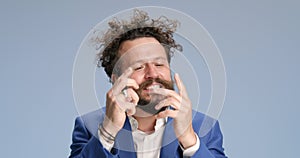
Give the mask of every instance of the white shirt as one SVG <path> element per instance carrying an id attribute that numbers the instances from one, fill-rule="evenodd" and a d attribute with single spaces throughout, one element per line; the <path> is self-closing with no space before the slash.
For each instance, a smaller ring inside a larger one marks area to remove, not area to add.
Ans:
<path id="1" fill-rule="evenodd" d="M 135 151 L 137 152 L 137 158 L 159 158 L 160 154 L 161 144 L 162 146 L 162 140 L 166 122 L 167 122 L 167 119 L 162 118 L 156 120 L 155 131 L 151 133 L 146 133 L 142 131 L 138 130 L 138 123 L 136 119 L 132 117 L 129 117 L 129 121 L 131 125 L 133 139 Z M 195 145 L 190 147 L 186 149 L 184 149 L 180 146 L 183 152 L 183 156 L 185 157 L 189 157 L 191 156 L 199 149 L 200 145 L 200 141 L 197 135 L 195 133 L 197 140 L 197 141 Z M 111 151 L 112 147 L 113 147 L 114 143 L 109 143 L 103 139 L 99 130 L 98 129 L 98 134 L 101 142 L 104 148 L 105 148 L 109 151 Z"/>

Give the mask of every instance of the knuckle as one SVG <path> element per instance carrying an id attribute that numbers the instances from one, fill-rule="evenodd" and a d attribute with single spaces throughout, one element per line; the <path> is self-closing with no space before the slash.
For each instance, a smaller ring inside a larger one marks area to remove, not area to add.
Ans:
<path id="1" fill-rule="evenodd" d="M 111 96 L 110 98 L 111 102 L 115 103 L 116 101 L 116 97 L 115 96 Z"/>
<path id="2" fill-rule="evenodd" d="M 113 95 L 113 90 L 111 88 L 106 94 L 106 98 L 111 98 Z"/>

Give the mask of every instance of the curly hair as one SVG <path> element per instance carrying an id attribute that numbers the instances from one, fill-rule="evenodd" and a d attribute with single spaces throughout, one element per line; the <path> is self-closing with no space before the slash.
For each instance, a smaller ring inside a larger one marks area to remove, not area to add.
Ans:
<path id="1" fill-rule="evenodd" d="M 103 67 L 108 77 L 110 78 L 113 72 L 114 67 L 116 63 L 120 57 L 118 53 L 120 45 L 127 40 L 132 40 L 143 37 L 153 37 L 162 44 L 165 48 L 167 55 L 168 60 L 170 63 L 170 59 L 174 52 L 174 49 L 182 51 L 182 47 L 179 43 L 178 45 L 173 38 L 173 33 L 175 32 L 179 22 L 175 20 L 171 20 L 163 16 L 162 16 L 157 19 L 150 19 L 147 13 L 141 10 L 135 9 L 134 12 L 133 17 L 128 21 L 123 20 L 121 21 L 114 17 L 108 24 L 110 28 L 104 34 L 98 35 L 92 40 L 101 47 L 97 48 L 104 50 L 99 52 L 96 59 L 98 67 Z"/>

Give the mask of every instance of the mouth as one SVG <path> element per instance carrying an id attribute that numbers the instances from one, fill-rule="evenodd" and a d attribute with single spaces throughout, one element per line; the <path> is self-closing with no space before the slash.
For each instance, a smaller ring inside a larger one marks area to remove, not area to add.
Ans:
<path id="1" fill-rule="evenodd" d="M 160 88 L 163 88 L 163 86 L 159 84 L 155 83 L 153 84 L 152 84 L 148 86 L 143 89 L 144 92 L 148 93 L 152 90 Z"/>
<path id="2" fill-rule="evenodd" d="M 151 85 L 147 86 L 143 89 L 143 97 L 139 102 L 137 106 L 138 107 L 144 111 L 152 115 L 156 114 L 161 110 L 157 110 L 154 108 L 163 98 L 162 96 L 155 94 L 151 94 L 150 91 L 155 89 L 162 88 L 164 87 L 158 83 L 152 83 Z"/>
<path id="3" fill-rule="evenodd" d="M 138 107 L 144 111 L 151 114 L 155 114 L 161 110 L 156 110 L 154 107 L 162 100 L 165 98 L 162 94 L 159 94 L 151 93 L 154 89 L 158 89 L 161 88 L 173 90 L 173 82 L 157 78 L 157 79 L 152 80 L 148 80 L 144 82 L 141 84 L 140 85 L 139 89 L 137 90 L 136 91 L 140 99 L 139 100 L 137 107 Z"/>
<path id="4" fill-rule="evenodd" d="M 162 88 L 162 85 L 158 84 L 153 84 L 145 88 L 145 90 L 150 90 L 155 89 Z"/>
<path id="5" fill-rule="evenodd" d="M 171 81 L 167 81 L 162 79 L 156 78 L 157 79 L 147 80 L 143 82 L 139 85 L 139 89 L 135 90 L 138 95 L 140 99 L 140 100 L 149 101 L 154 94 L 150 94 L 154 89 L 158 89 L 161 88 L 173 90 L 173 82 Z"/>

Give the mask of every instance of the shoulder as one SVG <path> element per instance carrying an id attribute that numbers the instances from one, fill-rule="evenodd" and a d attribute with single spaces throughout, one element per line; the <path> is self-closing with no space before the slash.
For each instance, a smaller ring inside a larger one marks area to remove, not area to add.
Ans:
<path id="1" fill-rule="evenodd" d="M 105 116 L 105 108 L 103 108 L 87 113 L 80 116 L 83 121 L 91 122 L 96 121 L 100 119 Z"/>
<path id="2" fill-rule="evenodd" d="M 216 131 L 214 130 L 219 129 L 219 124 L 217 120 L 211 117 L 200 112 L 194 111 L 193 112 L 192 118 L 192 122 L 194 130 L 195 131 L 197 131 L 198 135 L 201 137 L 205 136 L 213 131 Z"/>
<path id="3" fill-rule="evenodd" d="M 208 116 L 200 112 L 193 110 L 192 115 L 192 120 L 193 126 L 197 126 L 195 127 L 201 126 L 203 122 L 206 118 L 207 116 L 208 118 Z"/>
<path id="4" fill-rule="evenodd" d="M 98 125 L 103 122 L 103 120 L 105 116 L 105 110 L 106 109 L 102 108 L 82 115 L 77 117 L 76 119 L 76 123 L 80 123 L 83 126 L 91 133 L 96 133 L 98 128 Z"/>

